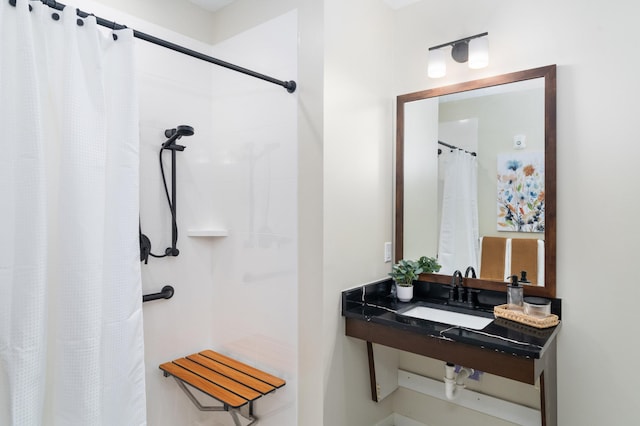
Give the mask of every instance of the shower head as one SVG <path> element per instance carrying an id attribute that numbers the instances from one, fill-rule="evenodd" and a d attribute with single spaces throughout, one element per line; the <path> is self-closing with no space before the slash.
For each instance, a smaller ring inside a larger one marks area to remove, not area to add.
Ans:
<path id="1" fill-rule="evenodd" d="M 165 130 L 165 136 L 169 138 L 167 141 L 162 144 L 162 148 L 167 149 L 171 149 L 183 151 L 185 147 L 184 146 L 176 145 L 175 141 L 179 139 L 183 136 L 191 136 L 195 133 L 193 127 L 185 125 L 181 125 L 174 128 Z"/>
<path id="2" fill-rule="evenodd" d="M 184 136 L 190 136 L 194 135 L 194 128 L 190 126 L 186 125 L 180 125 L 173 129 L 169 129 L 165 130 L 165 135 L 166 137 L 170 137 L 174 135 L 178 133 L 179 137 Z"/>

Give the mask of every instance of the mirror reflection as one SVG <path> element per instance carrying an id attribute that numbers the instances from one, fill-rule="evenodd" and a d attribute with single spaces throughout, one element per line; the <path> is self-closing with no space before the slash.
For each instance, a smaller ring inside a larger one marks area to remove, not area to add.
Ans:
<path id="1" fill-rule="evenodd" d="M 398 97 L 398 137 L 396 221 L 396 257 L 408 259 L 437 254 L 442 267 L 440 274 L 450 275 L 456 270 L 465 271 L 470 265 L 486 287 L 509 280 L 510 275 L 517 275 L 527 283 L 531 294 L 555 295 L 555 67 L 551 66 Z"/>

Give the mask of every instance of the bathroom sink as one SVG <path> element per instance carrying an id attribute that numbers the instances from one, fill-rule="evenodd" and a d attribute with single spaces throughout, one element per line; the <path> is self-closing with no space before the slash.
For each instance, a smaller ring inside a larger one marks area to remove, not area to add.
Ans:
<path id="1" fill-rule="evenodd" d="M 457 326 L 478 330 L 482 329 L 491 323 L 495 319 L 492 317 L 490 318 L 481 316 L 456 312 L 424 306 L 415 306 L 403 311 L 398 311 L 399 315 L 405 316 Z"/>

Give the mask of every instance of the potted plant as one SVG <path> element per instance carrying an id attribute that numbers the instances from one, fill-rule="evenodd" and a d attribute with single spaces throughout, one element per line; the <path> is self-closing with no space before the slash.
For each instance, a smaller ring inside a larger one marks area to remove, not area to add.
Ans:
<path id="1" fill-rule="evenodd" d="M 400 260 L 399 262 L 392 266 L 392 270 L 389 274 L 396 283 L 396 292 L 397 296 L 400 301 L 407 302 L 411 300 L 413 296 L 413 282 L 423 271 L 418 262 L 410 260 Z"/>
<path id="2" fill-rule="evenodd" d="M 423 271 L 420 273 L 433 273 L 437 272 L 441 269 L 441 265 L 437 261 L 436 259 L 432 257 L 423 256 L 418 259 L 417 263 Z"/>

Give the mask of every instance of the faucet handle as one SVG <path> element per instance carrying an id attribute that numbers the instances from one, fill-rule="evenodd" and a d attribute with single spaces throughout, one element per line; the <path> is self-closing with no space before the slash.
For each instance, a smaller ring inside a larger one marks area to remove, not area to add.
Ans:
<path id="1" fill-rule="evenodd" d="M 456 286 L 452 285 L 451 285 L 449 289 L 449 301 L 455 301 L 456 297 Z"/>
<path id="2" fill-rule="evenodd" d="M 464 302 L 465 294 L 466 291 L 467 295 L 470 294 L 465 287 L 460 286 L 458 289 L 458 302 Z"/>
<path id="3" fill-rule="evenodd" d="M 470 307 L 474 307 L 475 308 L 477 302 L 476 300 L 476 296 L 474 296 L 481 292 L 480 291 L 480 290 L 473 289 L 469 288 L 468 290 L 467 288 L 467 298 L 466 302 Z"/>

